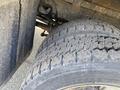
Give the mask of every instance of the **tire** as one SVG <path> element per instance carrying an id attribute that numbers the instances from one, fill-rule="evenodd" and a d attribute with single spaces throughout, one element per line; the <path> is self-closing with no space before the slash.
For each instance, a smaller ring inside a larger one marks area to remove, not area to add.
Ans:
<path id="1" fill-rule="evenodd" d="M 0 7 L 0 86 L 4 81 L 4 83 L 9 80 L 11 76 L 15 71 L 15 70 L 29 54 L 32 47 L 33 38 L 35 25 L 35 21 L 37 6 L 39 0 L 1 0 Z"/>
<path id="2" fill-rule="evenodd" d="M 41 45 L 36 58 L 36 62 L 31 71 L 29 75 L 22 85 L 20 90 L 56 90 L 67 87 L 81 85 L 79 86 L 88 85 L 101 85 L 116 86 L 114 87 L 120 86 L 120 31 L 116 28 L 113 26 L 99 20 L 83 19 L 75 21 L 73 21 L 65 24 L 54 29 L 50 34 L 45 40 L 42 45 Z"/>

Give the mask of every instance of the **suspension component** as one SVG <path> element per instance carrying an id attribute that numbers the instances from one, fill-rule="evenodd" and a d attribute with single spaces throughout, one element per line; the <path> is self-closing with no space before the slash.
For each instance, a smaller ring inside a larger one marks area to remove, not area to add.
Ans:
<path id="1" fill-rule="evenodd" d="M 47 4 L 43 4 L 39 6 L 38 10 L 38 14 L 36 20 L 36 26 L 40 27 L 47 30 L 49 33 L 50 30 L 49 29 L 50 27 L 54 27 L 62 24 L 66 22 L 68 22 L 68 21 L 62 18 L 59 18 L 57 15 L 57 13 L 53 13 L 53 10 L 51 6 Z"/>

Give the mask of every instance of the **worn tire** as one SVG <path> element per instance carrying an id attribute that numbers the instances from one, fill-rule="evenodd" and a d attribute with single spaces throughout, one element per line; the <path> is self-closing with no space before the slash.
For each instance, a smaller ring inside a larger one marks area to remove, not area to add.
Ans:
<path id="1" fill-rule="evenodd" d="M 29 54 L 31 50 L 33 42 L 33 40 L 35 24 L 36 13 L 39 0 L 1 0 L 0 7 L 0 86 L 4 81 L 8 81 L 8 80 L 12 75 L 15 71 L 16 69 L 23 61 Z"/>
<path id="2" fill-rule="evenodd" d="M 77 85 L 105 85 L 120 86 L 120 31 L 116 28 L 113 26 L 98 20 L 82 19 L 80 20 L 79 20 L 67 23 L 53 30 L 50 34 L 45 40 L 41 46 L 38 52 L 38 54 L 36 58 L 36 62 L 28 77 L 24 82 L 22 85 L 22 90 L 55 90 L 66 87 Z"/>

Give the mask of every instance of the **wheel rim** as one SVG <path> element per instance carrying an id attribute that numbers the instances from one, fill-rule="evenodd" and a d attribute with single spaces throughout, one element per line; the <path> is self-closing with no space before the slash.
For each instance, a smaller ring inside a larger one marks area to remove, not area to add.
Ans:
<path id="1" fill-rule="evenodd" d="M 66 87 L 59 89 L 57 90 L 120 90 L 120 87 L 111 86 L 103 85 L 84 85 L 82 86 L 77 85 Z"/>

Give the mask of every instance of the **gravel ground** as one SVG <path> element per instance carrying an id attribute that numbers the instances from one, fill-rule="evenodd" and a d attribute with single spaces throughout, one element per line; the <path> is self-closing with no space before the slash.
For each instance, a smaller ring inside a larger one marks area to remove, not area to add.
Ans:
<path id="1" fill-rule="evenodd" d="M 20 87 L 22 82 L 23 82 L 24 78 L 28 75 L 29 71 L 33 64 L 35 59 L 34 59 L 38 49 L 40 45 L 44 39 L 46 37 L 41 37 L 40 35 L 43 30 L 41 30 L 41 29 L 36 27 L 35 32 L 34 42 L 33 49 L 30 56 L 24 61 L 24 62 L 18 69 L 14 74 L 11 79 L 7 82 L 7 84 L 0 89 L 1 90 L 19 90 Z"/>

